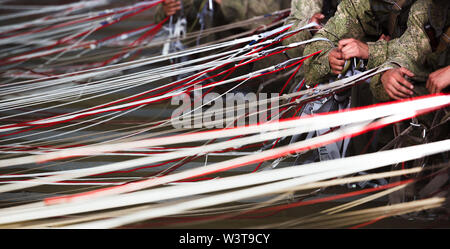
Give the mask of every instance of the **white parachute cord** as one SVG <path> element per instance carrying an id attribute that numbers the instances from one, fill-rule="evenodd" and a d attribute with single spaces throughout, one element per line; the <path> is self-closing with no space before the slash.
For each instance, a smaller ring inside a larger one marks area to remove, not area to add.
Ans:
<path id="1" fill-rule="evenodd" d="M 201 199 L 202 207 L 211 205 L 218 202 L 225 203 L 237 200 L 283 191 L 301 186 L 305 184 L 318 181 L 382 167 L 404 161 L 412 160 L 450 150 L 450 140 L 376 153 L 310 164 L 299 167 L 293 167 L 231 177 L 179 186 L 172 186 L 94 200 L 82 203 L 75 203 L 47 206 L 40 202 L 29 205 L 19 206 L 0 212 L 0 223 L 4 224 L 67 215 L 135 205 L 201 194 L 210 193 L 230 189 L 286 180 L 283 182 L 279 182 L 269 185 L 263 185 L 263 189 L 259 187 L 242 190 L 246 192 L 230 192 L 234 194 L 216 195 Z M 191 206 L 172 205 L 161 210 L 150 209 L 152 216 L 145 215 L 145 219 L 180 213 L 195 208 Z M 208 201 L 205 206 L 204 199 L 208 200 L 214 197 L 214 202 Z"/>
<path id="2" fill-rule="evenodd" d="M 269 159 L 275 155 L 283 156 L 284 153 L 289 153 L 303 149 L 310 149 L 318 145 L 324 144 L 347 137 L 353 134 L 357 134 L 373 127 L 377 127 L 382 126 L 414 116 L 417 110 L 411 107 L 407 113 L 403 109 L 403 114 L 395 114 L 384 118 L 368 126 L 364 125 L 357 125 L 346 127 L 324 135 L 307 140 L 298 142 L 287 146 L 262 152 L 258 154 L 234 159 L 224 162 L 211 165 L 207 168 L 195 169 L 175 174 L 162 177 L 141 183 L 130 184 L 124 187 L 130 189 L 138 189 L 152 187 L 159 185 L 184 179 L 233 168 L 229 165 L 238 165 L 237 167 L 256 161 Z M 147 165 L 163 161 L 195 155 L 201 155 L 213 151 L 219 151 L 228 148 L 240 147 L 244 144 L 251 144 L 259 142 L 302 133 L 307 132 L 308 129 L 315 129 L 312 127 L 306 127 L 298 126 L 294 128 L 285 130 L 280 130 L 280 126 L 281 122 L 267 125 L 277 125 L 278 131 L 265 133 L 245 138 L 237 139 L 199 147 L 187 149 L 179 152 L 166 154 L 148 158 L 138 159 L 86 169 L 59 172 L 58 176 L 48 177 L 41 179 L 45 182 L 50 181 L 55 177 L 69 180 L 72 179 L 135 167 L 142 165 Z M 22 189 L 24 185 L 17 185 L 12 184 L 0 186 L 0 192 L 4 192 Z M 376 117 L 369 118 L 366 113 L 366 120 L 374 120 Z M 333 126 L 328 123 L 324 123 L 321 125 Z M 429 109 L 423 109 L 424 105 L 418 110 L 431 110 Z"/>

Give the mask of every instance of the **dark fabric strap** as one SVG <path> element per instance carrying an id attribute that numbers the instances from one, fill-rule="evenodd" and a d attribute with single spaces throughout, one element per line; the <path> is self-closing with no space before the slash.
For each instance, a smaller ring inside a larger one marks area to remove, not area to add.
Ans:
<path id="1" fill-rule="evenodd" d="M 390 36 L 393 36 L 395 32 L 396 28 L 398 24 L 398 18 L 403 8 L 407 2 L 407 0 L 395 0 L 397 1 L 393 1 L 393 13 L 392 11 L 389 18 L 388 27 L 388 31 Z"/>
<path id="2" fill-rule="evenodd" d="M 447 27 L 447 28 L 443 34 L 441 35 L 439 44 L 436 51 L 439 53 L 439 52 L 443 52 L 443 51 L 447 50 L 450 45 L 450 27 Z"/>

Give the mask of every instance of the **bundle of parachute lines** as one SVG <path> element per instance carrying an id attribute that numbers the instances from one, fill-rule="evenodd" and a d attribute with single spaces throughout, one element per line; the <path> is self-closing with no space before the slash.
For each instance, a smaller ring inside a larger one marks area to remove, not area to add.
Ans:
<path id="1" fill-rule="evenodd" d="M 283 40 L 315 25 L 288 31 L 291 26 L 283 24 L 290 10 L 282 10 L 238 22 L 194 32 L 177 32 L 175 19 L 154 23 L 155 8 L 163 1 L 124 1 L 96 0 L 57 5 L 14 5 L 14 1 L 1 1 L 0 52 L 0 228 L 108 228 L 141 227 L 333 228 L 364 227 L 388 219 L 439 219 L 446 216 L 450 141 L 446 137 L 434 135 L 437 129 L 447 124 L 450 95 L 435 95 L 357 108 L 337 108 L 324 111 L 310 110 L 318 103 L 324 105 L 341 93 L 385 70 L 380 67 L 314 87 L 307 87 L 295 76 L 304 62 L 315 54 L 292 58 L 283 57 L 286 51 L 315 41 L 314 39 L 283 45 Z M 346 149 L 353 138 L 373 133 L 372 139 L 354 155 L 347 156 Z M 396 129 L 396 137 L 377 150 L 370 149 L 382 129 Z M 433 126 L 424 128 L 418 121 L 422 115 L 435 115 Z M 221 32 L 233 32 L 234 35 L 212 40 L 205 39 Z M 229 96 L 257 96 L 229 104 Z"/>

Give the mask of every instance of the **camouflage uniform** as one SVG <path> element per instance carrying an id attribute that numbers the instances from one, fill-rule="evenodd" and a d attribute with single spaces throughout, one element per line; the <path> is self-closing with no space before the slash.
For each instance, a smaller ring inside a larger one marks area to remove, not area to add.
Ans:
<path id="1" fill-rule="evenodd" d="M 429 93 L 425 86 L 429 74 L 439 69 L 446 67 L 450 65 L 450 39 L 447 38 L 450 34 L 450 2 L 447 0 L 419 0 L 413 8 L 416 7 L 422 11 L 414 20 L 419 28 L 411 30 L 409 37 L 405 37 L 403 41 L 398 41 L 405 43 L 406 49 L 410 50 L 408 54 L 397 53 L 389 55 L 388 64 L 392 62 L 399 66 L 409 69 L 416 75 L 413 79 L 408 79 L 414 84 L 414 88 L 417 95 L 423 95 Z M 413 128 L 400 141 L 402 147 L 413 145 L 429 143 L 449 139 L 450 122 L 448 122 L 448 107 L 437 111 L 416 117 L 419 125 L 412 126 L 407 122 L 396 124 L 402 128 L 406 127 Z M 450 192 L 446 191 L 448 188 L 448 180 L 450 176 L 450 171 L 446 170 L 439 171 L 428 168 L 422 172 L 427 172 L 425 177 L 420 173 L 417 178 L 422 180 L 410 185 L 402 191 L 397 191 L 389 196 L 391 205 L 414 199 L 419 199 L 427 198 L 437 193 L 443 197 L 450 198 Z M 448 162 L 449 152 L 406 163 L 406 167 L 421 167 Z M 385 91 L 381 82 L 377 78 L 377 81 L 371 84 L 377 87 L 372 89 L 374 94 L 378 100 L 386 101 L 391 99 Z M 437 210 L 434 216 L 442 214 L 447 216 L 450 212 L 450 202 L 447 203 Z M 390 182 L 395 182 L 401 178 L 397 177 Z M 431 213 L 436 210 L 430 210 Z"/>
<path id="2" fill-rule="evenodd" d="M 426 87 L 426 82 L 430 73 L 449 65 L 450 61 L 449 43 L 439 48 L 439 39 L 450 26 L 450 14 L 448 10 L 450 6 L 450 2 L 446 0 L 419 0 L 411 7 L 411 14 L 408 21 L 408 27 L 403 36 L 389 43 L 387 65 L 391 66 L 407 68 L 415 74 L 414 78 L 408 80 L 414 84 L 414 97 L 430 94 Z M 383 102 L 392 100 L 386 92 L 380 79 L 382 75 L 378 75 L 371 79 L 371 91 L 376 100 Z M 440 120 L 439 112 L 434 112 L 423 115 L 417 116 L 417 122 L 425 127 L 429 128 L 433 126 L 433 122 Z M 407 136 L 416 138 L 414 139 L 403 138 L 402 142 L 403 146 L 410 145 L 414 145 L 423 140 L 423 129 L 415 127 Z M 448 137 L 448 122 L 445 127 L 426 132 L 427 136 L 426 139 L 441 138 Z M 410 122 L 405 122 L 396 125 L 403 128 L 410 126 Z"/>
<path id="3" fill-rule="evenodd" d="M 291 7 L 291 13 L 287 20 L 286 19 L 286 24 L 294 24 L 290 30 L 295 30 L 304 26 L 308 24 L 312 16 L 317 13 L 321 13 L 325 15 L 325 23 L 330 17 L 334 15 L 338 4 L 341 0 L 292 0 Z M 308 40 L 312 38 L 313 34 L 309 30 L 305 30 L 283 41 L 285 45 L 296 42 Z M 303 55 L 304 46 L 288 50 L 287 54 L 292 58 L 298 57 Z"/>
<path id="4" fill-rule="evenodd" d="M 412 11 L 416 14 L 410 18 L 408 29 L 402 37 L 395 41 L 398 45 L 394 45 L 393 47 L 403 46 L 401 50 L 393 50 L 389 49 L 389 57 L 386 64 L 407 68 L 415 74 L 414 78 L 410 79 L 415 85 L 415 92 L 419 95 L 423 95 L 428 93 L 425 84 L 429 74 L 450 64 L 450 53 L 447 45 L 437 51 L 436 46 L 439 42 L 439 38 L 450 25 L 450 13 L 448 10 L 450 3 L 446 0 L 438 4 L 433 4 L 431 0 L 419 0 L 413 7 Z M 378 101 L 387 101 L 391 100 L 384 89 L 380 79 L 382 75 L 378 75 L 371 80 L 371 91 Z"/>
<path id="5" fill-rule="evenodd" d="M 353 38 L 367 43 L 369 47 L 369 58 L 366 64 L 369 69 L 382 65 L 388 58 L 389 51 L 395 51 L 407 54 L 410 52 L 402 46 L 405 44 L 389 42 L 383 40 L 377 41 L 380 36 L 387 33 L 389 22 L 389 16 L 395 13 L 393 9 L 395 5 L 392 1 L 382 0 L 343 0 L 340 4 L 336 13 L 328 22 L 323 29 L 318 32 L 314 37 L 321 37 L 329 39 L 332 43 L 337 44 L 340 40 L 348 38 Z M 328 42 L 316 42 L 306 46 L 304 54 L 310 54 L 322 50 L 322 53 L 305 62 L 306 82 L 309 85 L 314 85 L 318 83 L 328 82 L 328 78 L 333 77 L 328 60 L 328 54 L 334 47 Z M 398 25 L 395 25 L 395 29 L 388 33 L 393 38 L 397 38 L 401 36 L 406 28 L 406 24 L 409 14 L 411 14 L 410 20 L 415 18 L 417 11 L 421 13 L 422 11 L 416 8 L 410 12 L 411 6 L 414 0 L 407 0 L 401 11 L 397 12 L 399 16 L 397 17 Z M 410 21 L 409 24 L 415 24 Z"/>

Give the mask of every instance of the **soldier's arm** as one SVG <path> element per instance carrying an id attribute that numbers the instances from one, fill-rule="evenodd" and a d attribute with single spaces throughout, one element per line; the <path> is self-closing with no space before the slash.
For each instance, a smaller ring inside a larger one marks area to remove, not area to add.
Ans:
<path id="1" fill-rule="evenodd" d="M 314 14 L 321 13 L 323 6 L 323 0 L 292 0 L 291 7 L 291 12 L 290 16 L 286 20 L 285 24 L 292 24 L 290 31 L 303 27 L 310 22 L 311 18 Z M 311 39 L 313 35 L 308 29 L 304 31 L 300 32 L 282 42 L 286 45 L 288 44 Z M 296 48 L 288 50 L 287 54 L 293 58 L 297 57 L 302 56 L 304 47 L 300 48 Z"/>
<path id="2" fill-rule="evenodd" d="M 388 53 L 389 55 L 388 62 L 394 62 L 398 64 L 402 67 L 408 68 L 412 72 L 417 75 L 424 76 L 424 66 L 427 55 L 431 54 L 432 50 L 428 36 L 425 30 L 425 26 L 428 21 L 428 14 L 429 0 L 420 0 L 412 6 L 408 20 L 408 26 L 406 31 L 400 38 L 393 40 L 388 43 Z"/>
<path id="3" fill-rule="evenodd" d="M 311 86 L 320 83 L 326 83 L 328 77 L 332 76 L 332 74 L 329 59 L 329 55 L 332 50 L 337 48 L 338 41 L 347 38 L 353 38 L 361 40 L 365 35 L 365 29 L 361 21 L 364 21 L 365 15 L 371 9 L 369 0 L 344 0 L 339 4 L 336 14 L 327 23 L 324 28 L 317 32 L 314 37 L 327 38 L 330 42 L 321 41 L 312 43 L 306 46 L 304 53 L 304 56 L 319 51 L 323 52 L 305 61 L 304 67 L 306 83 Z"/>
<path id="4" fill-rule="evenodd" d="M 417 77 L 423 78 L 426 77 L 427 71 L 424 66 L 427 55 L 431 54 L 432 51 L 429 39 L 424 28 L 426 23 L 428 22 L 428 11 L 430 0 L 420 0 L 412 6 L 409 17 L 407 30 L 405 32 L 401 37 L 388 42 L 387 48 L 388 57 L 384 65 L 403 68 L 407 69 L 413 73 Z M 394 75 L 394 70 L 381 75 L 379 75 L 371 79 L 371 90 L 377 100 L 382 101 L 388 101 L 396 98 L 393 98 L 393 92 L 398 91 L 398 92 L 406 85 L 392 77 L 387 77 L 390 75 Z M 394 90 L 392 86 L 397 86 Z"/>

